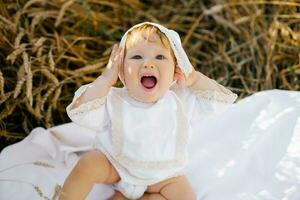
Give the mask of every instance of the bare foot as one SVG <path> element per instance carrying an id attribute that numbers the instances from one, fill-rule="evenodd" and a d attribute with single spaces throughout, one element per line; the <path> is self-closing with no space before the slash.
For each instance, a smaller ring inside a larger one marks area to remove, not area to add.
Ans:
<path id="1" fill-rule="evenodd" d="M 121 192 L 117 191 L 115 191 L 114 195 L 107 200 L 128 200 Z"/>

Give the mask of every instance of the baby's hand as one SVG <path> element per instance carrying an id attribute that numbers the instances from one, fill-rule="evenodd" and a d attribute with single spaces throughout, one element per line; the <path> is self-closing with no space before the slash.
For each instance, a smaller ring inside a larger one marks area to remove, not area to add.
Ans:
<path id="1" fill-rule="evenodd" d="M 121 56 L 121 52 L 122 48 L 117 45 L 119 44 L 115 44 L 111 53 L 108 64 L 107 64 L 106 68 L 103 72 L 101 76 L 105 78 L 110 86 L 112 86 L 116 83 L 118 79 L 118 75 L 122 62 Z"/>
<path id="2" fill-rule="evenodd" d="M 188 77 L 185 76 L 179 67 L 175 67 L 174 81 L 175 79 L 178 85 L 188 86 L 186 87 L 188 87 L 192 85 L 196 80 L 197 79 L 197 75 L 195 69 L 193 68 L 191 73 L 190 73 Z"/>

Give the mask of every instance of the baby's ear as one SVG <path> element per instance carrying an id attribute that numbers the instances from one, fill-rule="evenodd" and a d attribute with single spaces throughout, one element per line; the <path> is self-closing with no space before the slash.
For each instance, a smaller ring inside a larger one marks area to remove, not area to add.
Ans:
<path id="1" fill-rule="evenodd" d="M 181 68 L 176 64 L 175 67 L 175 72 L 179 73 L 183 75 L 185 74 L 183 73 Z"/>
<path id="2" fill-rule="evenodd" d="M 178 66 L 176 67 L 175 68 L 174 79 L 179 85 L 184 84 L 186 79 L 180 67 Z"/>

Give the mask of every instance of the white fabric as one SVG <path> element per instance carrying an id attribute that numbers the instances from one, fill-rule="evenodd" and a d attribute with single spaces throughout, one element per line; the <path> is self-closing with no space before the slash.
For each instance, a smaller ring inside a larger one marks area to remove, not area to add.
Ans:
<path id="1" fill-rule="evenodd" d="M 300 196 L 300 92 L 277 90 L 270 90 L 257 93 L 234 104 L 224 111 L 218 114 L 214 114 L 198 123 L 194 122 L 192 126 L 193 133 L 189 147 L 190 161 L 186 170 L 186 174 L 197 194 L 197 199 L 206 200 L 292 200 L 298 200 Z M 0 155 L 0 199 L 41 199 L 33 184 L 39 187 L 44 196 L 51 198 L 57 185 L 61 185 L 76 162 L 82 150 L 92 149 L 91 143 L 98 132 L 72 123 L 68 123 L 48 129 L 38 128 L 33 129 L 29 136 L 20 142 L 5 148 Z M 106 199 L 113 194 L 112 188 L 97 183 L 87 199 Z M 53 137 L 50 131 L 54 132 L 64 140 L 64 144 Z M 36 160 L 48 163 L 49 167 L 33 164 Z M 57 154 L 52 154 L 54 149 Z"/>
<path id="2" fill-rule="evenodd" d="M 115 184 L 113 188 L 120 191 L 125 196 L 129 199 L 137 199 L 143 195 L 147 188 L 147 186 L 143 185 L 136 185 L 129 183 L 126 182 L 122 180 L 121 180 L 116 184 Z"/>
<path id="3" fill-rule="evenodd" d="M 193 67 L 188 58 L 182 46 L 181 41 L 179 34 L 175 31 L 167 28 L 159 24 L 158 24 L 151 22 L 142 22 L 144 23 L 137 24 L 126 31 L 126 32 L 121 39 L 120 43 L 120 47 L 122 47 L 122 51 L 123 50 L 121 55 L 124 55 L 125 45 L 128 33 L 133 30 L 133 29 L 146 24 L 152 25 L 158 28 L 161 32 L 165 34 L 165 35 L 168 39 L 171 47 L 173 51 L 176 58 L 178 67 L 181 69 L 185 76 L 188 76 L 192 71 Z M 122 80 L 122 76 L 119 76 L 121 80 L 124 85 L 124 80 Z M 121 56 L 122 58 L 125 56 Z"/>

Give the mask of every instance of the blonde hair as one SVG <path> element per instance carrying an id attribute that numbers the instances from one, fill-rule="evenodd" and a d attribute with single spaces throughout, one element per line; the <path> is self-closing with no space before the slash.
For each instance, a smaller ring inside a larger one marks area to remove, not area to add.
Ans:
<path id="1" fill-rule="evenodd" d="M 165 34 L 158 29 L 158 28 L 153 25 L 149 24 L 145 24 L 135 28 L 129 32 L 128 32 L 125 43 L 125 53 L 123 54 L 126 54 L 127 49 L 131 47 L 136 44 L 139 40 L 135 37 L 137 35 L 149 42 L 153 42 L 155 41 L 151 40 L 151 35 L 156 34 L 159 36 L 160 40 L 164 47 L 171 51 L 171 54 L 175 62 L 176 62 L 176 58 L 172 49 L 169 41 Z"/>

